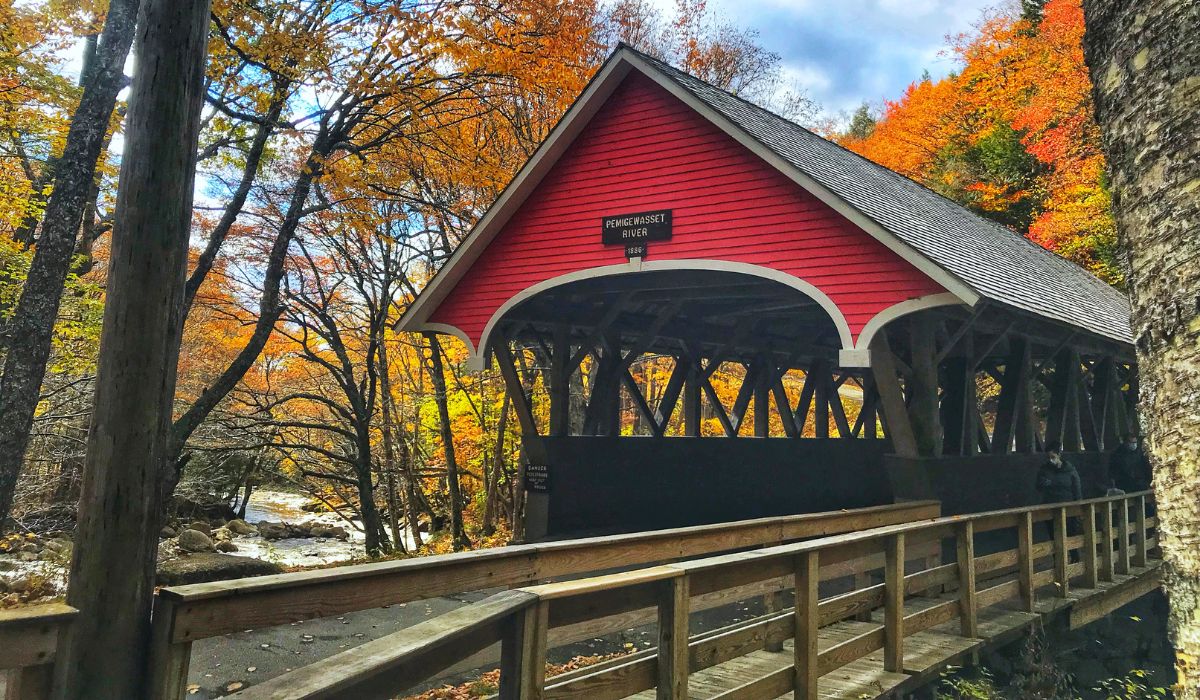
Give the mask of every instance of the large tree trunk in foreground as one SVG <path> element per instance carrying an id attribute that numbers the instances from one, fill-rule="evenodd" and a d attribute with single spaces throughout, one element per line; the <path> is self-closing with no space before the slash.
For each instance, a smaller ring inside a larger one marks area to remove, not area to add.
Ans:
<path id="1" fill-rule="evenodd" d="M 9 514 L 51 348 L 53 332 L 79 228 L 95 175 L 96 163 L 107 137 L 107 131 L 118 91 L 124 86 L 124 65 L 133 37 L 139 0 L 111 0 L 95 61 L 84 78 L 83 94 L 71 122 L 63 154 L 54 166 L 53 190 L 46 209 L 35 252 L 17 307 L 8 325 L 8 351 L 0 380 L 0 527 Z"/>
<path id="2" fill-rule="evenodd" d="M 209 18 L 209 1 L 148 0 L 138 21 L 136 67 L 118 195 L 95 396 L 67 602 L 82 611 L 60 647 L 56 665 L 56 697 L 62 699 L 127 700 L 141 696 L 145 678 L 161 504 L 160 485 L 167 453 L 183 319 L 183 297 Z"/>
<path id="3" fill-rule="evenodd" d="M 1180 698 L 1200 698 L 1200 516 L 1200 340 L 1200 191 L 1200 5 L 1193 0 L 1085 0 L 1086 29 L 1085 46 L 1111 179 L 1114 210 L 1121 238 L 1129 256 L 1129 278 L 1140 369 L 1141 413 L 1154 468 L 1154 484 L 1161 527 L 1159 540 L 1168 568 L 1166 587 L 1171 607 L 1170 627 L 1176 651 Z"/>

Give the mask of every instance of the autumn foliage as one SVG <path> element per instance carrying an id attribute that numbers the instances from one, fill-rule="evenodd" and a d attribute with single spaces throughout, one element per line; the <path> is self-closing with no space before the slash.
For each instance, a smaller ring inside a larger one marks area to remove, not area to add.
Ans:
<path id="1" fill-rule="evenodd" d="M 898 99 L 886 101 L 876 125 L 865 137 L 846 135 L 838 139 L 847 147 L 985 215 L 1028 235 L 1033 241 L 1085 267 L 1109 282 L 1120 285 L 1122 276 L 1115 258 L 1116 234 L 1112 219 L 1097 125 L 1093 117 L 1090 82 L 1082 51 L 1084 24 L 1080 0 L 1049 0 L 1037 13 L 988 15 L 973 33 L 952 37 L 951 49 L 960 69 L 942 80 L 925 79 L 912 83 Z"/>

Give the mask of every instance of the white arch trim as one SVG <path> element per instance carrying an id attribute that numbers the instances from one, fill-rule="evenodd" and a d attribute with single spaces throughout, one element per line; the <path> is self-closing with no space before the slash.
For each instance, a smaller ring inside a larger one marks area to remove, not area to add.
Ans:
<path id="1" fill-rule="evenodd" d="M 842 348 L 848 350 L 854 347 L 849 325 L 841 311 L 827 295 L 809 282 L 779 270 L 747 263 L 708 259 L 685 259 L 650 261 L 634 259 L 627 263 L 591 268 L 561 275 L 530 286 L 510 298 L 495 311 L 484 328 L 478 346 L 473 345 L 462 330 L 446 324 L 423 324 L 423 329 L 453 334 L 465 342 L 470 352 L 468 367 L 476 371 L 482 369 L 484 362 L 483 353 L 497 324 L 507 312 L 524 301 L 544 291 L 574 282 L 601 277 L 669 270 L 705 270 L 738 273 L 773 281 L 795 289 L 816 302 L 826 311 L 836 327 Z"/>
<path id="2" fill-rule="evenodd" d="M 852 350 L 843 350 L 840 356 L 840 364 L 847 367 L 858 366 L 865 367 L 870 366 L 869 352 L 871 343 L 876 335 L 890 322 L 906 315 L 929 308 L 953 305 L 966 305 L 962 299 L 953 293 L 944 292 L 911 299 L 889 306 L 873 316 L 863 328 Z"/>

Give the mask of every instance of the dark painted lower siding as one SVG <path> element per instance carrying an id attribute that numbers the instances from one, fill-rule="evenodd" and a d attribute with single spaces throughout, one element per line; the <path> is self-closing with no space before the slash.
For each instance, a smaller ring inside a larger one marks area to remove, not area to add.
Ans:
<path id="1" fill-rule="evenodd" d="M 887 455 L 884 460 L 898 498 L 918 499 L 927 498 L 941 500 L 943 514 L 948 515 L 1038 504 L 1041 500 L 1035 486 L 1036 471 L 1046 460 L 1045 454 L 1035 453 L 909 460 Z M 1107 490 L 1109 453 L 1088 452 L 1084 453 L 1068 453 L 1063 456 L 1080 472 L 1084 498 L 1103 496 Z"/>
<path id="2" fill-rule="evenodd" d="M 892 503 L 893 493 L 882 461 L 889 442 L 881 440 L 710 438 L 567 437 L 542 439 L 551 476 L 549 495 L 530 494 L 530 517 L 545 507 L 547 537 L 626 532 Z M 540 539 L 532 526 L 529 539 Z"/>

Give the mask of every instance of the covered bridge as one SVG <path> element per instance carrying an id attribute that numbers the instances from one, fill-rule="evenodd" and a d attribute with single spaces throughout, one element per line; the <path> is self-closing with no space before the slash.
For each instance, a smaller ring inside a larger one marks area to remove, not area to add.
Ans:
<path id="1" fill-rule="evenodd" d="M 939 498 L 947 514 L 1025 504 L 1034 500 L 1033 475 L 1043 450 L 1060 446 L 1080 469 L 1087 497 L 1108 486 L 1103 454 L 1133 429 L 1136 379 L 1127 298 L 1098 278 L 996 223 L 753 104 L 623 45 L 612 55 L 576 102 L 397 324 L 401 330 L 453 334 L 468 346 L 475 369 L 493 361 L 504 376 L 525 439 L 528 538 L 642 529 L 878 504 L 906 498 Z M 721 396 L 711 380 L 716 372 L 741 382 L 736 394 Z"/>

